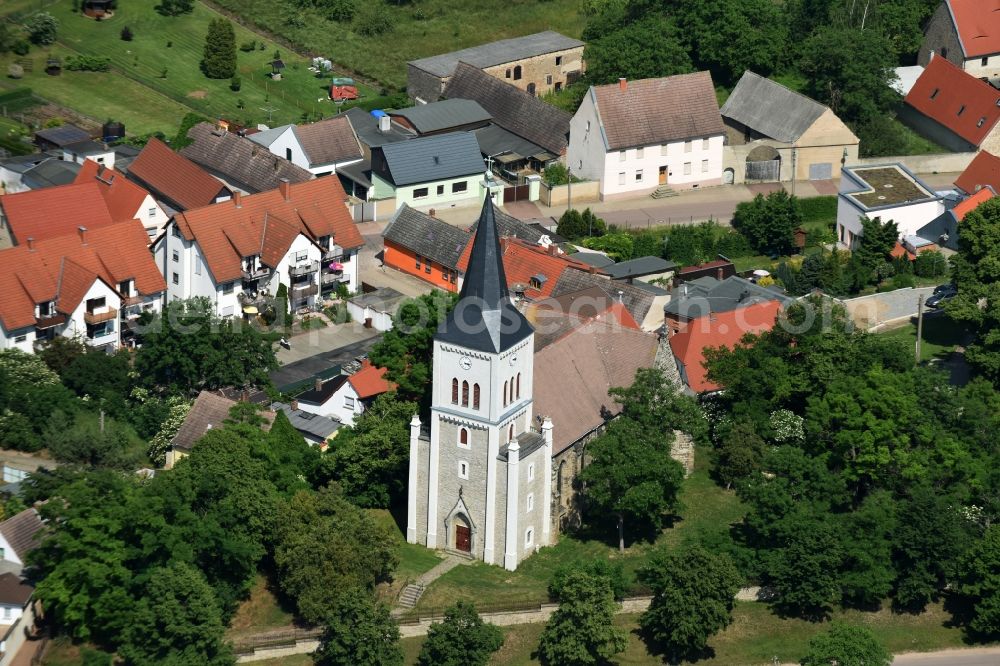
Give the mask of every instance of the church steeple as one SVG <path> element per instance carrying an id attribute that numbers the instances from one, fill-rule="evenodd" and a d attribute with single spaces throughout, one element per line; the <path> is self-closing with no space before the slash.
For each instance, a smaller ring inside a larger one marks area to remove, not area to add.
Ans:
<path id="1" fill-rule="evenodd" d="M 492 198 L 486 197 L 478 223 L 468 266 L 456 306 L 438 330 L 437 339 L 473 349 L 495 353 L 504 351 L 533 333 L 533 329 L 525 318 L 511 303 L 504 270 L 502 252 Z"/>

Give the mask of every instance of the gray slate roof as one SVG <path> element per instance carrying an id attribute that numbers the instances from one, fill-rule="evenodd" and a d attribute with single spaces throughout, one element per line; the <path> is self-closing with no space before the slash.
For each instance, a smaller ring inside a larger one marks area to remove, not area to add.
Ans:
<path id="1" fill-rule="evenodd" d="M 464 99 L 449 99 L 389 112 L 391 116 L 399 116 L 408 120 L 418 132 L 422 134 L 432 133 L 477 123 L 489 122 L 491 118 L 490 114 L 475 101 Z"/>
<path id="2" fill-rule="evenodd" d="M 394 183 L 397 187 L 420 183 L 444 180 L 485 172 L 485 167 L 477 140 L 474 134 L 466 132 L 455 132 L 418 138 L 403 142 L 387 144 L 381 147 Z"/>
<path id="3" fill-rule="evenodd" d="M 311 173 L 270 152 L 247 138 L 228 132 L 217 130 L 209 123 L 198 123 L 188 132 L 188 136 L 194 142 L 180 150 L 181 155 L 210 170 L 217 172 L 227 179 L 253 193 L 276 189 L 283 178 L 292 183 L 304 182 L 313 178 Z"/>
<path id="4" fill-rule="evenodd" d="M 363 308 L 370 308 L 376 311 L 388 313 L 394 315 L 402 302 L 409 298 L 400 292 L 390 287 L 384 287 L 349 299 L 349 302 Z"/>
<path id="5" fill-rule="evenodd" d="M 341 114 L 348 117 L 359 140 L 364 144 L 370 147 L 378 147 L 390 143 L 409 140 L 415 136 L 412 132 L 395 124 L 391 124 L 388 132 L 384 133 L 379 130 L 377 119 L 368 112 L 358 107 L 354 107 Z"/>
<path id="6" fill-rule="evenodd" d="M 567 270 L 562 273 L 552 292 L 551 297 L 558 297 L 569 293 L 581 291 L 594 287 L 598 287 L 609 297 L 617 299 L 620 295 L 625 308 L 636 322 L 643 323 L 652 306 L 656 293 L 622 281 L 613 281 L 599 275 L 577 270 Z"/>
<path id="7" fill-rule="evenodd" d="M 22 183 L 32 189 L 37 189 L 73 183 L 82 167 L 80 164 L 56 159 L 48 159 L 25 171 L 22 175 Z"/>
<path id="8" fill-rule="evenodd" d="M 495 124 L 559 156 L 567 147 L 572 114 L 557 108 L 510 84 L 487 74 L 464 60 L 457 67 L 444 92 L 445 96 L 450 99 L 457 98 L 475 100 L 492 116 Z"/>
<path id="9" fill-rule="evenodd" d="M 543 232 L 532 225 L 510 215 L 504 212 L 496 206 L 493 206 L 494 217 L 501 237 L 515 237 L 526 242 L 536 245 L 544 234 Z M 479 218 L 470 228 L 470 233 L 475 233 L 479 223 Z"/>
<path id="10" fill-rule="evenodd" d="M 659 257 L 647 256 L 613 264 L 604 268 L 605 272 L 613 279 L 624 279 L 667 272 L 676 268 L 677 264 Z"/>
<path id="11" fill-rule="evenodd" d="M 293 410 L 289 404 L 279 402 L 275 402 L 270 405 L 270 409 L 275 412 L 280 411 L 284 412 L 292 426 L 303 435 L 308 435 L 318 439 L 326 439 L 341 428 L 341 424 L 337 421 L 328 417 L 313 414 L 299 409 Z"/>
<path id="12" fill-rule="evenodd" d="M 547 31 L 525 36 L 502 40 L 439 55 L 412 61 L 408 64 L 442 78 L 451 75 L 459 61 L 467 62 L 480 68 L 484 68 L 531 57 L 582 46 L 583 42 L 565 36 L 553 31 Z"/>
<path id="13" fill-rule="evenodd" d="M 91 139 L 90 133 L 75 125 L 68 123 L 57 127 L 40 130 L 34 135 L 60 147 L 79 142 Z"/>
<path id="14" fill-rule="evenodd" d="M 615 264 L 614 260 L 603 254 L 595 252 L 586 252 L 580 251 L 572 254 L 572 258 L 576 261 L 581 262 L 599 269 L 605 268 Z"/>
<path id="15" fill-rule="evenodd" d="M 796 141 L 828 108 L 805 96 L 747 70 L 721 109 L 721 115 L 773 139 L 788 143 Z"/>
<path id="16" fill-rule="evenodd" d="M 763 287 L 738 276 L 732 276 L 721 281 L 709 276 L 704 276 L 695 280 L 684 283 L 673 289 L 671 301 L 664 306 L 665 314 L 675 314 L 686 319 L 693 319 L 713 313 L 728 312 L 752 304 L 775 300 L 787 305 L 794 300 L 778 288 Z"/>
<path id="17" fill-rule="evenodd" d="M 348 375 L 341 374 L 322 382 L 320 389 L 317 391 L 315 385 L 309 390 L 298 395 L 296 398 L 300 403 L 305 403 L 315 405 L 322 405 L 349 379 Z"/>
<path id="18" fill-rule="evenodd" d="M 404 204 L 395 213 L 383 233 L 384 238 L 409 249 L 422 256 L 440 265 L 457 270 L 459 260 L 470 238 L 470 234 L 463 230 L 412 208 Z"/>
<path id="19" fill-rule="evenodd" d="M 484 127 L 474 130 L 483 155 L 506 155 L 515 154 L 526 158 L 546 152 L 544 148 L 500 127 L 492 123 Z"/>

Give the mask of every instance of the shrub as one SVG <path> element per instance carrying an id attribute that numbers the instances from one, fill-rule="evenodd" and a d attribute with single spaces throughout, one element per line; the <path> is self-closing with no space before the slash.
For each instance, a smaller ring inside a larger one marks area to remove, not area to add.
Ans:
<path id="1" fill-rule="evenodd" d="M 892 279 L 892 289 L 901 289 L 915 286 L 915 279 L 913 275 L 908 273 L 898 273 Z"/>
<path id="2" fill-rule="evenodd" d="M 79 56 L 71 56 L 67 57 L 65 66 L 67 70 L 75 71 L 106 72 L 110 70 L 110 58 L 101 56 L 77 55 Z"/>
<path id="3" fill-rule="evenodd" d="M 10 78 L 16 79 L 20 79 L 23 77 L 24 71 L 22 66 L 16 63 L 12 63 L 8 69 L 8 74 Z"/>
<path id="4" fill-rule="evenodd" d="M 15 54 L 23 56 L 28 54 L 30 50 L 30 45 L 28 41 L 22 39 L 14 43 L 12 47 L 12 50 Z"/>
<path id="5" fill-rule="evenodd" d="M 58 26 L 58 21 L 50 14 L 46 12 L 40 12 L 30 18 L 25 25 L 30 41 L 35 44 L 42 45 L 49 45 L 55 42 L 57 36 Z"/>
<path id="6" fill-rule="evenodd" d="M 120 36 L 121 40 L 126 41 L 132 41 L 134 36 L 133 32 L 128 25 L 125 25 L 120 32 Z"/>
<path id="7" fill-rule="evenodd" d="M 256 40 L 251 40 L 243 43 L 239 47 L 242 52 L 251 52 L 256 50 L 257 44 Z"/>
<path id="8" fill-rule="evenodd" d="M 354 17 L 357 11 L 357 5 L 355 0 L 327 0 L 325 7 L 327 11 L 327 18 L 332 21 L 347 22 L 351 21 Z"/>
<path id="9" fill-rule="evenodd" d="M 241 76 L 235 75 L 231 78 L 229 87 L 231 91 L 238 92 L 241 88 Z"/>
<path id="10" fill-rule="evenodd" d="M 926 251 L 918 254 L 913 266 L 914 272 L 921 277 L 939 277 L 945 275 L 947 268 L 947 262 L 943 254 L 938 251 Z"/>
<path id="11" fill-rule="evenodd" d="M 389 10 L 384 4 L 377 2 L 372 2 L 365 5 L 361 12 L 357 15 L 355 27 L 355 31 L 360 35 L 370 37 L 390 33 L 394 28 L 393 18 Z"/>

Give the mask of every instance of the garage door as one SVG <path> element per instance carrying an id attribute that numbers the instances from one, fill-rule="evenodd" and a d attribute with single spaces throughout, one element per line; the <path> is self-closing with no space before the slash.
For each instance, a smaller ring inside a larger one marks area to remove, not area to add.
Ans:
<path id="1" fill-rule="evenodd" d="M 827 180 L 832 179 L 832 163 L 815 163 L 809 165 L 809 180 Z"/>

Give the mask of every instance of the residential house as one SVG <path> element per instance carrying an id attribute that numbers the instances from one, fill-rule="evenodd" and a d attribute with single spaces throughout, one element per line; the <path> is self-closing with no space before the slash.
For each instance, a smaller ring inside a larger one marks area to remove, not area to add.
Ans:
<path id="1" fill-rule="evenodd" d="M 899 257 L 899 250 L 903 250 L 912 261 L 920 251 L 937 250 L 947 253 L 958 251 L 959 232 L 966 215 L 997 195 L 997 191 L 990 186 L 986 186 L 955 204 L 942 215 L 929 222 L 912 234 L 903 236 L 893 255 Z"/>
<path id="2" fill-rule="evenodd" d="M 253 194 L 275 189 L 284 181 L 295 184 L 310 180 L 314 177 L 309 171 L 280 156 L 275 155 L 265 148 L 247 138 L 216 127 L 208 123 L 200 123 L 189 130 L 188 137 L 193 142 L 180 150 L 180 154 L 194 162 L 219 179 L 230 188 Z"/>
<path id="3" fill-rule="evenodd" d="M 994 79 L 1000 76 L 1000 16 L 994 3 L 977 0 L 944 0 L 926 24 L 924 39 L 918 54 L 918 63 L 925 66 L 935 55 L 947 60 L 976 78 L 985 79 Z"/>
<path id="4" fill-rule="evenodd" d="M 1000 153 L 1000 130 L 997 125 L 1000 118 L 1000 91 L 956 66 L 943 57 L 933 57 L 906 97 L 897 116 L 920 134 L 951 151 L 964 152 L 985 149 L 995 154 Z"/>
<path id="5" fill-rule="evenodd" d="M 663 308 L 669 299 L 669 292 L 662 288 L 636 281 L 631 284 L 621 280 L 611 280 L 604 274 L 598 273 L 595 268 L 593 272 L 577 270 L 563 271 L 550 295 L 557 298 L 569 295 L 585 293 L 592 288 L 598 288 L 609 298 L 622 304 L 642 330 L 648 332 L 657 331 L 663 324 Z"/>
<path id="6" fill-rule="evenodd" d="M 20 654 L 28 637 L 36 633 L 36 609 L 33 600 L 34 587 L 22 579 L 22 572 L 28 554 L 38 546 L 44 526 L 35 508 L 29 508 L 0 523 L 0 666 L 6 666 L 17 663 L 27 663 L 29 655 Z"/>
<path id="7" fill-rule="evenodd" d="M 680 377 L 689 393 L 698 394 L 715 392 L 724 388 L 708 379 L 705 364 L 704 350 L 708 348 L 733 347 L 748 333 L 757 334 L 771 330 L 775 324 L 783 303 L 776 300 L 769 300 L 722 312 L 710 314 L 689 320 L 681 331 L 674 333 L 668 327 L 669 342 Z"/>
<path id="8" fill-rule="evenodd" d="M 958 189 L 968 196 L 974 194 L 986 187 L 990 187 L 996 192 L 1000 192 L 1000 158 L 985 150 L 984 150 L 979 152 L 954 183 Z"/>
<path id="9" fill-rule="evenodd" d="M 660 257 L 646 256 L 612 264 L 602 269 L 611 278 L 617 280 L 623 280 L 631 284 L 637 280 L 647 283 L 658 281 L 667 281 L 672 277 L 678 265 L 673 262 L 665 260 Z"/>
<path id="10" fill-rule="evenodd" d="M 170 149 L 164 142 L 152 137 L 128 167 L 128 177 L 148 190 L 173 213 L 198 208 L 230 199 L 233 193 L 225 184 L 212 176 L 193 162 Z"/>
<path id="11" fill-rule="evenodd" d="M 446 99 L 441 101 L 420 105 L 399 110 L 386 112 L 391 121 L 421 136 L 425 136 L 462 131 L 471 131 L 488 125 L 492 119 L 489 113 L 475 101 L 467 99 Z"/>
<path id="12" fill-rule="evenodd" d="M 395 390 L 396 385 L 385 378 L 386 369 L 374 366 L 366 359 L 359 370 L 352 374 L 343 374 L 325 381 L 317 379 L 313 388 L 295 397 L 297 406 L 301 411 L 334 419 L 345 426 L 353 426 L 357 417 L 364 412 L 379 395 Z"/>
<path id="13" fill-rule="evenodd" d="M 104 200 L 112 220 L 117 221 L 140 220 L 150 239 L 157 237 L 169 219 L 167 214 L 151 194 L 112 167 L 107 167 L 88 160 L 82 167 L 76 178 L 76 183 L 95 183 Z"/>
<path id="14" fill-rule="evenodd" d="M 14 515 L 0 523 L 0 561 L 7 564 L 22 568 L 26 563 L 26 558 L 29 552 L 38 546 L 40 542 L 40 533 L 44 526 L 37 510 L 33 508 L 28 508 Z"/>
<path id="15" fill-rule="evenodd" d="M 536 337 L 535 346 L 536 353 L 551 344 L 561 339 L 590 322 L 604 322 L 614 327 L 640 331 L 641 328 L 621 301 L 608 295 L 604 290 L 595 286 L 578 291 L 565 293 L 556 297 L 551 297 L 534 302 L 523 301 L 521 305 L 523 313 L 534 328 Z"/>
<path id="16" fill-rule="evenodd" d="M 583 58 L 584 43 L 552 31 L 546 31 L 530 35 L 493 42 L 453 52 L 412 61 L 407 64 L 407 93 L 418 103 L 434 102 L 441 97 L 459 62 L 465 62 L 496 78 L 503 80 L 533 95 L 543 95 L 551 91 L 557 91 L 580 79 L 585 69 Z"/>
<path id="17" fill-rule="evenodd" d="M 346 115 L 339 115 L 332 118 L 313 123 L 296 125 L 290 124 L 247 135 L 249 140 L 264 147 L 272 153 L 304 169 L 317 176 L 329 175 L 348 165 L 361 162 L 364 156 L 362 148 L 349 119 Z"/>
<path id="18" fill-rule="evenodd" d="M 482 153 L 492 157 L 494 163 L 510 178 L 517 178 L 522 171 L 540 171 L 548 164 L 565 157 L 569 140 L 571 114 L 547 103 L 532 95 L 465 62 L 459 62 L 444 94 L 450 99 L 474 100 L 491 115 L 492 123 L 475 131 Z"/>
<path id="19" fill-rule="evenodd" d="M 591 86 L 571 122 L 567 164 L 574 174 L 585 179 L 599 181 L 602 200 L 651 193 L 659 187 L 684 188 L 721 184 L 722 178 L 725 131 L 720 115 L 711 75 L 707 71 L 662 78 L 633 81 L 620 80 L 618 84 Z"/>
<path id="20" fill-rule="evenodd" d="M 61 149 L 72 144 L 88 141 L 92 139 L 91 133 L 71 123 L 66 123 L 57 127 L 47 128 L 37 131 L 34 136 L 35 143 L 41 151 L 53 149 Z"/>
<path id="21" fill-rule="evenodd" d="M 140 224 L 134 220 L 89 230 L 82 227 L 75 233 L 37 241 L 30 239 L 23 245 L 0 251 L 0 264 L 6 268 L 0 274 L 0 348 L 17 348 L 29 353 L 56 336 L 77 337 L 93 347 L 113 349 L 134 343 L 133 326 L 144 311 L 159 311 L 166 286 L 148 250 L 148 237 Z"/>
<path id="22" fill-rule="evenodd" d="M 410 140 L 416 136 L 415 132 L 392 122 L 391 118 L 386 112 L 379 110 L 369 112 L 359 107 L 353 107 L 341 114 L 348 118 L 355 132 L 364 153 L 364 160 L 370 163 L 372 149 L 391 143 Z"/>
<path id="23" fill-rule="evenodd" d="M 836 234 L 839 245 L 854 250 L 862 233 L 861 217 L 880 218 L 883 223 L 891 221 L 896 223 L 901 237 L 917 235 L 920 229 L 945 213 L 947 208 L 944 197 L 937 193 L 904 166 L 898 163 L 894 164 L 844 168 L 839 190 Z"/>
<path id="24" fill-rule="evenodd" d="M 0 199 L 0 247 L 25 244 L 29 238 L 40 241 L 72 233 L 80 227 L 95 230 L 115 223 L 97 185 L 93 183 L 75 183 L 67 185 L 6 195 Z"/>
<path id="25" fill-rule="evenodd" d="M 500 240 L 500 249 L 508 287 L 516 300 L 536 301 L 552 296 L 556 285 L 566 271 L 588 272 L 595 269 L 576 261 L 553 244 L 541 242 L 531 242 L 511 236 L 503 236 Z M 474 239 L 467 247 L 459 261 L 460 284 L 464 282 L 474 243 Z"/>
<path id="26" fill-rule="evenodd" d="M 352 321 L 361 323 L 367 328 L 372 328 L 383 333 L 393 328 L 393 319 L 401 303 L 409 297 L 390 287 L 385 287 L 353 297 L 347 301 L 347 311 Z"/>
<path id="27" fill-rule="evenodd" d="M 737 274 L 734 263 L 722 255 L 717 255 L 716 259 L 708 262 L 684 267 L 677 270 L 674 279 L 675 286 L 680 283 L 692 281 L 705 276 L 714 277 L 720 281 Z"/>
<path id="28" fill-rule="evenodd" d="M 48 153 L 35 153 L 30 155 L 16 156 L 0 159 L 0 194 L 9 194 L 73 183 L 82 165 L 74 162 L 66 162 Z"/>
<path id="29" fill-rule="evenodd" d="M 322 416 L 300 409 L 297 400 L 292 400 L 291 403 L 274 402 L 269 406 L 273 413 L 283 412 L 291 424 L 303 437 L 307 444 L 318 447 L 322 451 L 326 451 L 330 440 L 335 437 L 341 426 L 340 422 L 334 419 Z"/>
<path id="30" fill-rule="evenodd" d="M 829 108 L 768 78 L 746 70 L 720 111 L 727 135 L 727 182 L 740 182 L 756 180 L 819 180 L 839 178 L 842 164 L 857 162 L 860 140 Z"/>
<path id="31" fill-rule="evenodd" d="M 234 192 L 232 200 L 186 211 L 176 215 L 153 245 L 156 262 L 167 282 L 167 301 L 203 296 L 214 302 L 217 315 L 224 317 L 255 313 L 277 293 L 280 284 L 287 288 L 292 309 L 314 305 L 322 294 L 334 291 L 340 284 L 353 292 L 359 288 L 357 254 L 364 242 L 347 209 L 346 196 L 337 178 L 327 176 L 312 181 L 295 184 L 281 183 L 277 189 L 252 195 Z"/>
<path id="32" fill-rule="evenodd" d="M 782 306 L 790 304 L 794 299 L 790 297 L 778 286 L 763 287 L 749 280 L 734 275 L 721 280 L 710 276 L 705 276 L 677 285 L 672 291 L 670 301 L 663 307 L 664 323 L 671 333 L 683 330 L 694 320 L 718 315 L 759 303 L 775 301 Z"/>
<path id="33" fill-rule="evenodd" d="M 450 133 L 418 138 L 403 142 L 389 143 L 372 150 L 372 179 L 376 199 L 394 199 L 396 209 L 405 204 L 425 208 L 474 203 L 483 198 L 485 166 L 474 134 L 465 132 Z"/>
<path id="34" fill-rule="evenodd" d="M 104 143 L 92 140 L 88 140 L 61 147 L 59 158 L 63 161 L 82 164 L 86 161 L 92 161 L 111 168 L 115 165 L 115 149 Z"/>
<path id="35" fill-rule="evenodd" d="M 164 468 L 171 469 L 181 459 L 187 456 L 199 439 L 212 429 L 224 427 L 232 408 L 238 402 L 208 391 L 201 391 L 195 400 L 178 430 L 170 442 L 170 448 L 166 453 Z M 269 430 L 275 414 L 266 412 L 261 415 L 265 419 L 261 429 Z"/>
<path id="36" fill-rule="evenodd" d="M 467 231 L 403 204 L 395 213 L 383 233 L 383 265 L 387 266 L 422 279 L 437 287 L 454 292 L 458 292 L 459 262 L 471 237 Z"/>

